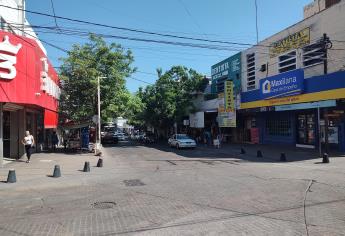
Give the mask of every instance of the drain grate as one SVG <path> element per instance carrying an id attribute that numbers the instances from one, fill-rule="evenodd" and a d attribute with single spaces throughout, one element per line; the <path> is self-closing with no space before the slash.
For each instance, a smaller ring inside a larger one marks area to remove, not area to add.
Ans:
<path id="1" fill-rule="evenodd" d="M 129 180 L 125 180 L 123 181 L 126 186 L 141 186 L 145 185 L 141 180 L 137 179 L 133 179 Z"/>
<path id="2" fill-rule="evenodd" d="M 110 209 L 115 207 L 116 205 L 116 203 L 115 202 L 107 201 L 105 202 L 96 202 L 92 204 L 92 207 L 96 209 Z"/>

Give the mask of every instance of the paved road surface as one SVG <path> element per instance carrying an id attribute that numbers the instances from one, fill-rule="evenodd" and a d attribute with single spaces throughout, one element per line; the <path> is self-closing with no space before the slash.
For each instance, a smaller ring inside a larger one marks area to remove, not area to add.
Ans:
<path id="1" fill-rule="evenodd" d="M 339 157 L 328 165 L 315 164 L 316 160 L 284 163 L 257 160 L 252 156 L 243 157 L 234 153 L 228 153 L 221 149 L 201 148 L 194 150 L 176 150 L 163 146 L 144 147 L 128 143 L 123 143 L 117 146 L 105 148 L 104 168 L 92 168 L 90 173 L 79 172 L 86 157 L 67 155 L 36 156 L 29 166 L 21 163 L 12 165 L 23 173 L 16 185 L 0 183 L 0 235 L 146 235 L 307 235 L 307 230 L 310 235 L 345 235 L 345 158 Z M 51 166 L 50 161 L 62 165 L 63 178 L 53 179 L 45 176 Z M 3 179 L 6 170 L 0 171 Z M 87 157 L 92 161 L 96 161 L 95 157 Z"/>

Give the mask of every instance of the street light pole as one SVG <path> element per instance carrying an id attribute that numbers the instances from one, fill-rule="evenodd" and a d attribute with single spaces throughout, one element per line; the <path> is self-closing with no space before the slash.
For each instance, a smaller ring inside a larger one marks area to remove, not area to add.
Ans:
<path id="1" fill-rule="evenodd" d="M 98 76 L 97 79 L 97 85 L 98 101 L 98 138 L 99 142 L 97 146 L 100 151 L 101 143 L 101 114 L 100 97 L 100 79 L 107 78 L 105 77 Z M 96 146 L 95 152 L 97 153 L 97 148 Z M 96 142 L 97 144 L 97 141 Z"/>

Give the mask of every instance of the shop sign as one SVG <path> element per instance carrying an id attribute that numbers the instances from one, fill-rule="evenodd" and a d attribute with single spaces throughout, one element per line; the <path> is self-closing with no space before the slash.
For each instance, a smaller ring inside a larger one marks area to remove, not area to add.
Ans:
<path id="1" fill-rule="evenodd" d="M 0 69 L 2 69 L 0 72 L 0 78 L 2 79 L 6 79 L 11 80 L 15 78 L 17 73 L 17 71 L 15 65 L 17 62 L 17 54 L 21 48 L 23 44 L 12 45 L 9 41 L 9 36 L 5 35 L 4 38 L 3 42 L 0 43 Z"/>
<path id="2" fill-rule="evenodd" d="M 287 105 L 275 106 L 275 111 L 282 111 L 293 110 L 308 109 L 317 108 L 328 107 L 332 107 L 336 106 L 336 100 L 328 100 L 324 101 L 314 102 L 307 103 L 303 103 L 293 104 Z"/>
<path id="3" fill-rule="evenodd" d="M 211 67 L 212 87 L 212 92 L 216 93 L 215 88 L 217 80 L 224 77 L 228 80 L 229 80 L 233 81 L 234 85 L 234 90 L 235 94 L 239 94 L 240 93 L 241 85 L 241 53 L 238 53 L 216 64 Z"/>
<path id="4" fill-rule="evenodd" d="M 41 73 L 41 89 L 42 91 L 47 93 L 48 95 L 53 97 L 58 100 L 59 100 L 61 94 L 61 90 L 59 86 L 50 78 L 48 74 L 48 70 L 49 66 L 48 65 L 47 58 L 41 58 L 42 63 L 42 67 L 43 69 Z"/>
<path id="5" fill-rule="evenodd" d="M 283 53 L 289 51 L 293 49 L 297 49 L 309 44 L 310 44 L 310 29 L 309 27 L 290 35 L 283 39 L 275 42 L 270 45 L 270 48 L 269 53 L 271 58 Z"/>
<path id="6" fill-rule="evenodd" d="M 280 97 L 290 96 L 294 95 L 299 94 L 303 91 L 304 85 L 304 72 L 301 68 L 297 70 L 295 70 L 283 73 L 270 77 L 260 80 L 260 91 L 262 99 L 268 99 Z"/>
<path id="7" fill-rule="evenodd" d="M 225 105 L 225 110 L 228 112 L 233 112 L 235 109 L 235 101 L 234 97 L 233 82 L 228 80 L 228 81 L 223 82 L 225 83 L 224 89 Z"/>
<path id="8" fill-rule="evenodd" d="M 236 112 L 234 111 L 232 112 L 218 112 L 218 118 L 217 116 L 218 126 L 221 127 L 236 127 Z"/>

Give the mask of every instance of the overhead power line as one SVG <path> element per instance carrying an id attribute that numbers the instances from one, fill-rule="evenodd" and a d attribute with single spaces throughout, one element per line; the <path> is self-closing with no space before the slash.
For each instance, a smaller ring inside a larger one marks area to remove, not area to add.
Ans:
<path id="1" fill-rule="evenodd" d="M 170 34 L 165 34 L 157 32 L 141 30 L 139 29 L 123 27 L 109 25 L 105 24 L 97 23 L 89 21 L 70 18 L 68 17 L 56 16 L 50 14 L 39 12 L 23 9 L 12 7 L 0 4 L 1 7 L 5 7 L 6 8 L 20 11 L 24 11 L 28 13 L 59 19 L 69 21 L 86 24 L 102 27 L 120 30 L 151 35 L 181 39 L 199 41 L 207 42 L 212 43 L 217 43 L 233 45 L 248 46 L 255 46 L 255 44 L 247 43 L 235 42 L 219 40 L 214 40 L 199 38 L 182 36 Z M 270 46 L 261 45 L 257 45 L 260 46 L 268 47 Z"/>
<path id="2" fill-rule="evenodd" d="M 53 10 L 54 17 L 54 21 L 57 28 L 59 28 L 59 26 L 58 26 L 55 12 L 55 8 L 54 5 L 53 0 L 51 0 L 52 12 Z"/>

